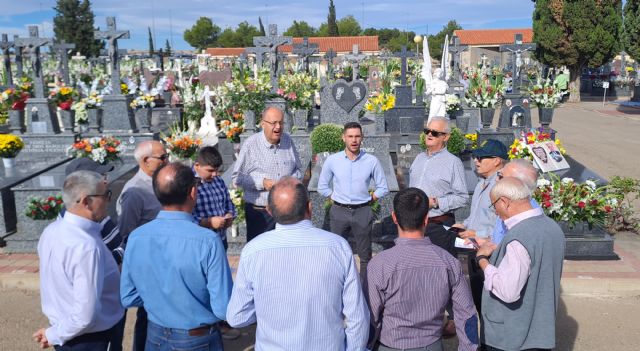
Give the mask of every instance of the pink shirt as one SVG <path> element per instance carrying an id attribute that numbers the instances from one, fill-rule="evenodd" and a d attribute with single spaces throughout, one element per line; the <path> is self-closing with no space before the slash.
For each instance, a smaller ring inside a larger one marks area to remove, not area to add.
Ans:
<path id="1" fill-rule="evenodd" d="M 519 241 L 515 240 L 507 244 L 506 251 L 501 262 L 497 267 L 490 264 L 484 269 L 485 278 L 484 285 L 484 289 L 490 291 L 501 300 L 508 303 L 515 302 L 520 298 L 520 294 L 529 277 L 531 260 L 527 250 Z M 535 208 L 516 215 L 505 220 L 505 224 L 508 230 L 512 228 L 517 224 L 529 218 L 542 215 L 542 208 Z"/>

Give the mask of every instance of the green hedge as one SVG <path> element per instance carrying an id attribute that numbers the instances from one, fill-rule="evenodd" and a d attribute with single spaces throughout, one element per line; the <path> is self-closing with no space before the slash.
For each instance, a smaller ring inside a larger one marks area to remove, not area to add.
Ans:
<path id="1" fill-rule="evenodd" d="M 310 138 L 313 154 L 317 154 L 325 152 L 334 153 L 343 150 L 345 147 L 342 137 L 343 127 L 336 124 L 322 124 L 316 127 L 315 127 L 311 134 Z"/>

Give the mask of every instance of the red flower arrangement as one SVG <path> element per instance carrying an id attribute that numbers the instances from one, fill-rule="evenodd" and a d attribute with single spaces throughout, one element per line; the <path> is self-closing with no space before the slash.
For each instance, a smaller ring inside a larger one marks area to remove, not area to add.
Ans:
<path id="1" fill-rule="evenodd" d="M 30 218 L 36 220 L 48 220 L 55 219 L 59 213 L 62 209 L 63 205 L 62 197 L 59 195 L 54 196 L 50 196 L 47 198 L 32 198 L 30 199 L 25 212 L 25 215 Z"/>

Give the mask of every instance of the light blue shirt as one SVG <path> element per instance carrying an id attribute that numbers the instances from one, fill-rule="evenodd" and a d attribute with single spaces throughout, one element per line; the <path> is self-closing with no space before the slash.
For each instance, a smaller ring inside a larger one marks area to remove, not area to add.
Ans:
<path id="1" fill-rule="evenodd" d="M 47 339 L 51 345 L 63 345 L 68 341 L 81 335 L 107 330 L 116 324 L 124 315 L 124 311 L 119 301 L 119 290 L 120 274 L 114 258 L 102 240 L 100 232 L 102 228 L 101 224 L 66 211 L 65 216 L 48 225 L 41 235 L 37 248 L 39 260 L 42 311 L 48 319 L 51 326 L 45 332 Z"/>
<path id="2" fill-rule="evenodd" d="M 144 306 L 151 321 L 166 328 L 192 329 L 202 325 L 209 325 L 224 319 L 232 287 L 232 278 L 226 255 L 219 235 L 212 235 L 211 231 L 194 223 L 190 213 L 174 211 L 161 211 L 154 220 L 134 230 L 130 235 L 123 266 L 120 291 L 123 307 Z"/>
<path id="3" fill-rule="evenodd" d="M 234 288 L 227 312 L 227 322 L 234 327 L 243 327 L 257 322 L 255 350 L 292 350 L 319 351 L 364 350 L 369 335 L 369 313 L 350 246 L 342 237 L 314 227 L 309 219 L 290 225 L 276 224 L 276 229 L 262 234 L 247 244 L 242 251 Z"/>
<path id="4" fill-rule="evenodd" d="M 500 244 L 500 243 L 506 234 L 507 230 L 508 230 L 503 220 L 499 217 L 496 218 L 496 219 L 494 228 L 492 234 L 492 239 L 491 237 L 492 242 L 496 244 Z M 530 201 L 531 206 L 535 209 L 536 208 L 540 208 L 539 204 L 532 198 Z"/>
<path id="5" fill-rule="evenodd" d="M 475 231 L 477 237 L 484 238 L 488 237 L 494 228 L 495 226 L 497 215 L 495 211 L 491 207 L 490 209 L 491 203 L 490 195 L 491 189 L 495 186 L 497 179 L 497 172 L 494 172 L 492 175 L 485 179 L 481 178 L 475 188 L 472 198 L 469 217 L 463 221 L 464 227 Z"/>
<path id="6" fill-rule="evenodd" d="M 375 183 L 375 188 L 374 193 L 377 198 L 381 198 L 389 193 L 383 169 L 379 160 L 374 156 L 361 151 L 359 155 L 353 161 L 348 158 L 345 151 L 341 151 L 331 155 L 324 161 L 318 183 L 318 193 L 325 197 L 331 196 L 331 199 L 343 204 L 350 204 L 355 205 L 365 203 L 373 199 L 369 193 L 369 186 L 372 178 Z M 329 186 L 330 181 L 333 181 L 333 192 Z"/>

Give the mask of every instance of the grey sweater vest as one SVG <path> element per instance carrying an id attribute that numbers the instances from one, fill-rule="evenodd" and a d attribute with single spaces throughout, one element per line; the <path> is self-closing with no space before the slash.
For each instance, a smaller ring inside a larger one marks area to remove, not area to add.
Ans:
<path id="1" fill-rule="evenodd" d="M 487 290 L 483 290 L 482 301 L 483 334 L 485 343 L 496 348 L 510 351 L 536 348 L 551 349 L 555 347 L 555 329 L 556 313 L 560 289 L 560 281 L 564 256 L 565 243 L 564 234 L 556 222 L 544 215 L 540 215 L 522 221 L 509 230 L 504 238 L 492 255 L 490 261 L 492 265 L 498 266 L 506 253 L 506 246 L 512 241 L 517 240 L 526 248 L 531 260 L 530 275 L 520 294 L 520 299 L 512 303 L 505 303 Z"/>

